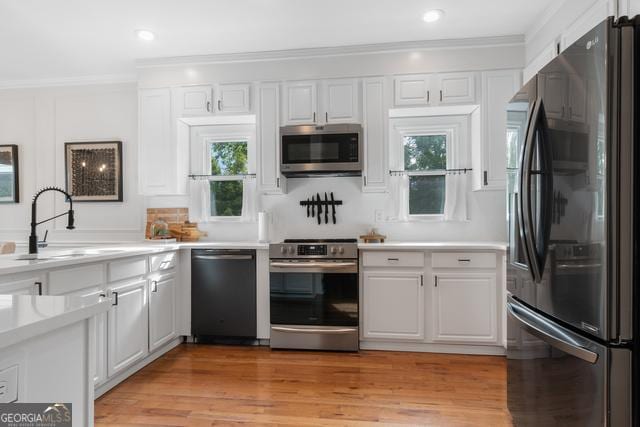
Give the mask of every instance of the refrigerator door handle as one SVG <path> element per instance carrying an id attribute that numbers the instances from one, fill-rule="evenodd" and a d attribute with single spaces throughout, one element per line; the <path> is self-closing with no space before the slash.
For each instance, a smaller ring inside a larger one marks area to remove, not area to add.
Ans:
<path id="1" fill-rule="evenodd" d="M 595 365 L 598 359 L 598 354 L 582 346 L 571 338 L 569 334 L 559 328 L 554 326 L 551 322 L 545 319 L 528 309 L 522 306 L 509 295 L 507 303 L 507 309 L 509 316 L 518 322 L 526 331 L 552 346 L 561 350 L 568 354 Z"/>
<path id="2" fill-rule="evenodd" d="M 534 281 L 537 281 L 537 265 L 535 255 L 529 243 L 530 231 L 530 225 L 529 186 L 525 181 L 526 177 L 530 180 L 528 161 L 530 157 L 529 152 L 533 146 L 531 139 L 535 134 L 535 119 L 539 101 L 535 99 L 532 106 L 532 111 L 528 119 L 525 136 L 524 144 L 520 158 L 518 183 L 519 181 L 519 194 L 517 207 L 518 211 L 518 222 L 520 237 L 523 243 L 523 248 L 530 272 Z"/>

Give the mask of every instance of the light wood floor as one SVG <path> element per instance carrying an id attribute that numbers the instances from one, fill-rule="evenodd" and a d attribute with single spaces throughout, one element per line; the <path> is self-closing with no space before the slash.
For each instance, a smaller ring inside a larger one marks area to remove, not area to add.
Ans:
<path id="1" fill-rule="evenodd" d="M 506 360 L 500 357 L 366 351 L 357 354 L 286 351 L 272 351 L 264 347 L 236 347 L 183 344 L 143 369 L 97 400 L 95 408 L 96 426 L 137 426 L 141 425 L 198 426 L 244 424 L 253 425 L 368 425 L 373 423 L 442 426 L 509 426 L 510 420 L 506 406 Z"/>

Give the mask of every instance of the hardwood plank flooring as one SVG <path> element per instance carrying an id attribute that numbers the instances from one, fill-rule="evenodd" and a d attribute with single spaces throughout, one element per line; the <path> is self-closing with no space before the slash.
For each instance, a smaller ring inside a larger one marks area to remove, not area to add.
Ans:
<path id="1" fill-rule="evenodd" d="M 273 351 L 264 347 L 244 347 L 183 344 L 152 363 L 98 399 L 95 408 L 96 426 L 130 426 L 153 425 L 172 426 L 251 425 L 326 426 L 346 425 L 361 426 L 379 423 L 386 425 L 476 426 L 511 426 L 511 420 L 506 407 L 506 361 L 503 357 L 371 351 L 356 353 L 343 353 L 288 351 Z"/>

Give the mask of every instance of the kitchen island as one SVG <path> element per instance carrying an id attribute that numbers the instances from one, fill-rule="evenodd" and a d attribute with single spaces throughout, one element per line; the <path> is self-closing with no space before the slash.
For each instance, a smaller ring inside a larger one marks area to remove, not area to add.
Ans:
<path id="1" fill-rule="evenodd" d="M 95 326 L 96 317 L 107 311 L 111 305 L 111 300 L 103 297 L 86 298 L 62 296 L 16 295 L 0 295 L 0 387 L 0 403 L 22 402 L 37 403 L 71 403 L 73 426 L 93 426 L 93 404 L 94 392 L 93 379 L 95 368 Z"/>

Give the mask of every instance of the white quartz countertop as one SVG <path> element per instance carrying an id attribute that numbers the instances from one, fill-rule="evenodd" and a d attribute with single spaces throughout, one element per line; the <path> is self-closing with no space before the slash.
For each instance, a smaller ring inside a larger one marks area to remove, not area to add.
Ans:
<path id="1" fill-rule="evenodd" d="M 111 299 L 96 296 L 95 298 L 87 297 L 53 296 L 19 295 L 0 295 L 0 349 L 4 348 L 83 320 L 107 311 L 111 305 Z"/>
<path id="2" fill-rule="evenodd" d="M 200 242 L 176 243 L 153 243 L 143 242 L 136 244 L 109 245 L 70 249 L 41 249 L 38 255 L 38 259 L 32 260 L 17 259 L 23 254 L 16 254 L 0 255 L 0 275 L 56 268 L 94 262 L 98 262 L 127 257 L 153 254 L 184 249 L 206 248 L 219 249 L 243 249 L 268 250 L 269 243 L 249 242 L 213 242 L 204 241 Z"/>
<path id="3" fill-rule="evenodd" d="M 507 248 L 507 244 L 503 242 L 417 242 L 395 241 L 388 241 L 384 243 L 359 243 L 358 248 L 362 250 L 427 250 L 431 249 L 442 250 L 488 250 L 505 251 Z"/>

